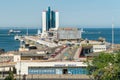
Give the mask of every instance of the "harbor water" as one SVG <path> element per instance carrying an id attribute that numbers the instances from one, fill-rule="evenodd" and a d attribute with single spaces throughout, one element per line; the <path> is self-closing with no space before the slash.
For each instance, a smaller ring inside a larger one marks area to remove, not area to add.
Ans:
<path id="1" fill-rule="evenodd" d="M 84 32 L 82 33 L 82 37 L 83 39 L 94 40 L 98 40 L 99 37 L 102 37 L 106 39 L 106 41 L 111 43 L 112 41 L 112 29 L 110 28 L 84 28 Z M 20 44 L 19 41 L 15 40 L 14 41 L 14 36 L 17 34 L 8 34 L 9 29 L 0 29 L 0 48 L 5 49 L 5 51 L 18 50 Z M 120 44 L 120 28 L 115 28 L 114 31 L 114 43 L 116 44 Z M 37 29 L 29 29 L 28 32 L 29 35 L 36 35 L 37 33 Z M 26 35 L 26 31 L 27 33 L 26 29 L 18 29 L 22 32 L 17 35 Z"/>

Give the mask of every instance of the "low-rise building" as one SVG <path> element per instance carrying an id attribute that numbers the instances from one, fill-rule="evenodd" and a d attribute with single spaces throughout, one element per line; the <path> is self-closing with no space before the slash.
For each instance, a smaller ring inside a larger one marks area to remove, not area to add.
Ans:
<path id="1" fill-rule="evenodd" d="M 27 74 L 25 75 L 34 74 L 75 74 L 73 75 L 80 74 L 87 74 L 86 66 L 88 66 L 83 62 L 56 62 L 58 61 L 54 62 L 48 62 L 50 61 L 46 62 L 42 62 L 38 61 L 39 62 L 35 61 L 37 62 L 33 61 L 20 61 L 22 62 L 18 62 L 15 66 L 17 71 L 17 75 L 21 74 L 22 75 Z M 21 71 L 21 73 L 18 72 Z"/>
<path id="2" fill-rule="evenodd" d="M 45 38 L 48 38 L 56 40 L 74 40 L 81 39 L 82 32 L 81 28 L 75 28 L 68 27 L 64 28 L 60 28 L 56 29 L 52 28 L 48 31 L 47 30 L 46 35 L 47 37 Z"/>
<path id="3" fill-rule="evenodd" d="M 93 45 L 93 52 L 99 52 L 106 51 L 106 45 Z"/>
<path id="4" fill-rule="evenodd" d="M 65 28 L 58 28 L 57 34 L 58 32 L 57 38 L 60 40 L 70 40 L 81 39 L 81 36 L 82 32 L 80 28 L 72 28 L 69 27 Z"/>
<path id="5" fill-rule="evenodd" d="M 20 60 L 20 55 L 8 54 L 1 54 L 0 57 L 0 61 L 1 63 L 8 62 L 16 62 Z"/>

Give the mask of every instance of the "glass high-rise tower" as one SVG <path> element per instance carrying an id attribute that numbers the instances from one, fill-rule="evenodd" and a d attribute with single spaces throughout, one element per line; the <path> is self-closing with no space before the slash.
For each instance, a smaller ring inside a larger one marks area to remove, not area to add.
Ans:
<path id="1" fill-rule="evenodd" d="M 42 32 L 50 31 L 49 30 L 50 28 L 54 28 L 58 29 L 59 25 L 59 12 L 51 10 L 49 6 L 47 11 L 43 11 L 42 14 Z"/>

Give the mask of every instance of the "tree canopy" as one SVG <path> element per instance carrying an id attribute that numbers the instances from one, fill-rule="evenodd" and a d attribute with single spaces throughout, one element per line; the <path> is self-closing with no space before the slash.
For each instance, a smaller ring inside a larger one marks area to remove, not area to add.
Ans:
<path id="1" fill-rule="evenodd" d="M 14 77 L 14 75 L 12 71 L 11 72 L 11 68 L 9 71 L 9 75 L 3 80 L 15 80 Z"/>
<path id="2" fill-rule="evenodd" d="M 98 56 L 93 58 L 93 60 L 91 61 L 88 60 L 87 62 L 88 66 L 87 69 L 89 73 L 89 74 L 93 76 L 95 80 L 120 80 L 120 53 L 113 53 L 115 54 L 111 53 L 102 53 Z"/>

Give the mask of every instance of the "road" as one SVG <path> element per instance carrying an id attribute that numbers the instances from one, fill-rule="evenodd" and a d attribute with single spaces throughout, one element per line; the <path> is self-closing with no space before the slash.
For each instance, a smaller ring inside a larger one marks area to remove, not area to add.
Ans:
<path id="1" fill-rule="evenodd" d="M 63 60 L 73 60 L 73 58 L 77 50 L 77 49 L 74 45 L 73 47 L 69 47 L 62 52 L 60 56 L 59 54 L 59 57 L 56 59 Z"/>

